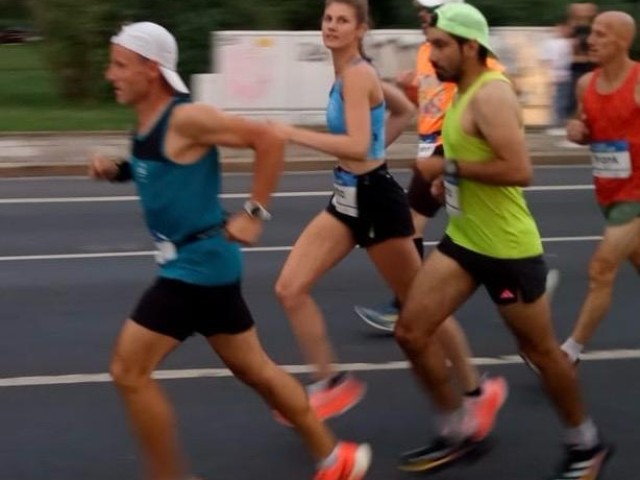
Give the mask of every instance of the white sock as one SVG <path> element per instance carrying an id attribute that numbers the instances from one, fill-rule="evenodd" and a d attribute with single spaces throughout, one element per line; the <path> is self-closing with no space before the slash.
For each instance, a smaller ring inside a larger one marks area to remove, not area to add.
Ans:
<path id="1" fill-rule="evenodd" d="M 306 388 L 308 394 L 316 393 L 315 392 L 326 389 L 328 386 L 330 381 L 330 377 L 329 379 L 322 379 L 307 385 Z"/>
<path id="2" fill-rule="evenodd" d="M 321 469 L 330 467 L 336 463 L 338 457 L 338 453 L 339 443 L 338 443 L 327 457 L 319 462 L 318 465 L 318 469 Z"/>
<path id="3" fill-rule="evenodd" d="M 595 447 L 599 442 L 599 437 L 597 428 L 591 419 L 587 418 L 581 425 L 571 428 L 567 428 L 565 432 L 565 441 L 568 445 L 575 446 L 586 450 Z"/>
<path id="4" fill-rule="evenodd" d="M 579 359 L 580 355 L 584 349 L 584 345 L 577 343 L 571 336 L 562 344 L 561 348 L 568 356 L 572 362 L 576 362 Z"/>
<path id="5" fill-rule="evenodd" d="M 475 429 L 471 423 L 465 406 L 464 405 L 452 412 L 442 413 L 436 415 L 436 418 L 438 431 L 441 436 L 454 441 L 462 440 L 472 434 Z"/>
<path id="6" fill-rule="evenodd" d="M 310 384 L 306 386 L 307 393 L 312 394 L 318 391 L 328 389 L 334 386 L 342 380 L 346 375 L 345 371 L 332 374 L 328 377 Z"/>

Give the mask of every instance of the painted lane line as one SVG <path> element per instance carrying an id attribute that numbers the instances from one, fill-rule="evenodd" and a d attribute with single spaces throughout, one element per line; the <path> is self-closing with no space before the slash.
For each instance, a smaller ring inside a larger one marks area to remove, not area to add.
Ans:
<path id="1" fill-rule="evenodd" d="M 127 196 L 96 196 L 74 197 L 45 197 L 23 198 L 8 198 L 0 199 L 0 204 L 8 205 L 27 204 L 51 204 L 74 203 L 100 203 L 123 202 L 131 202 L 136 201 L 140 197 L 129 195 Z M 523 190 L 528 192 L 569 191 L 576 191 L 593 190 L 593 185 L 551 185 L 549 186 L 540 186 L 528 187 Z M 333 192 L 330 191 L 296 191 L 292 192 L 277 192 L 272 195 L 275 198 L 296 198 L 328 196 Z M 219 196 L 223 199 L 243 199 L 248 197 L 249 193 L 226 193 Z"/>
<path id="2" fill-rule="evenodd" d="M 109 373 L 88 374 L 50 375 L 0 378 L 0 388 L 81 384 L 104 383 L 112 382 Z M 159 370 L 154 373 L 154 378 L 165 380 L 171 380 L 205 378 L 228 378 L 234 376 L 227 368 L 200 368 L 194 369 Z M 410 369 L 407 361 L 393 361 L 380 363 L 352 363 L 336 364 L 337 369 L 341 371 L 366 372 L 395 371 Z M 585 353 L 581 357 L 581 361 L 601 361 L 636 360 L 640 359 L 640 349 L 612 349 Z M 523 364 L 522 359 L 517 355 L 504 355 L 492 357 L 477 357 L 472 359 L 472 363 L 479 366 L 505 366 Z M 284 370 L 292 374 L 307 374 L 314 372 L 314 367 L 307 365 L 283 365 Z"/>
<path id="3" fill-rule="evenodd" d="M 130 257 L 143 257 L 155 255 L 155 251 L 126 251 L 124 252 L 81 253 L 67 254 L 52 254 L 30 255 L 0 256 L 0 262 L 21 261 L 60 260 L 89 259 L 115 258 Z M 549 237 L 541 239 L 543 243 L 589 242 L 602 240 L 602 236 L 594 235 L 592 236 L 556 237 Z M 291 250 L 292 246 L 267 246 L 263 247 L 245 247 L 240 250 L 246 253 L 263 253 L 286 252 Z M 434 246 L 438 244 L 438 241 L 428 241 L 422 243 L 426 246 Z"/>

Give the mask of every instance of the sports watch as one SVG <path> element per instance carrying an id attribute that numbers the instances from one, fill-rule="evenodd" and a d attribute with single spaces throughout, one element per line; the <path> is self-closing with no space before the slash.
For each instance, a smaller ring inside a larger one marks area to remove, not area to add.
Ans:
<path id="1" fill-rule="evenodd" d="M 251 217 L 258 219 L 262 221 L 267 221 L 271 220 L 272 216 L 261 204 L 253 200 L 247 200 L 244 204 L 243 208 L 246 214 Z"/>

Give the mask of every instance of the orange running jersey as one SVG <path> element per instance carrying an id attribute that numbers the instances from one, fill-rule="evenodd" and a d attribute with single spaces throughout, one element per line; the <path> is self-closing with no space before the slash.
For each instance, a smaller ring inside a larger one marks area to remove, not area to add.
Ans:
<path id="1" fill-rule="evenodd" d="M 439 82 L 430 59 L 431 46 L 430 42 L 424 42 L 418 51 L 416 63 L 416 75 L 414 81 L 414 86 L 417 90 L 418 116 L 418 134 L 425 135 L 440 134 L 445 113 L 452 101 L 456 92 L 456 85 L 448 82 Z M 504 72 L 505 68 L 494 58 L 490 57 L 487 60 L 487 66 L 492 70 Z"/>
<path id="2" fill-rule="evenodd" d="M 595 70 L 582 98 L 583 110 L 586 116 L 591 138 L 590 146 L 597 202 L 604 206 L 626 201 L 640 201 L 640 107 L 635 99 L 635 93 L 640 81 L 640 63 L 635 63 L 629 75 L 618 89 L 608 94 L 600 94 L 596 89 L 596 83 L 601 73 L 600 69 Z"/>

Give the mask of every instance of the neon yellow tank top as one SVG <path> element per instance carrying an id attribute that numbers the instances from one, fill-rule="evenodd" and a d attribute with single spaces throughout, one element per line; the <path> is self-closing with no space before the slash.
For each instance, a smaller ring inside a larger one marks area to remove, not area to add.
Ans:
<path id="1" fill-rule="evenodd" d="M 459 198 L 461 214 L 457 216 L 450 216 L 446 233 L 456 244 L 480 254 L 501 259 L 519 259 L 540 255 L 543 251 L 540 235 L 535 222 L 529 210 L 521 188 L 490 185 L 467 179 L 459 178 Z M 463 131 L 461 121 L 464 111 L 479 88 L 491 80 L 509 81 L 500 72 L 486 72 L 463 94 L 456 99 L 447 111 L 443 127 L 444 149 L 447 158 L 459 159 L 465 162 L 485 162 L 494 158 L 494 154 L 487 142 L 479 138 L 468 135 Z"/>

